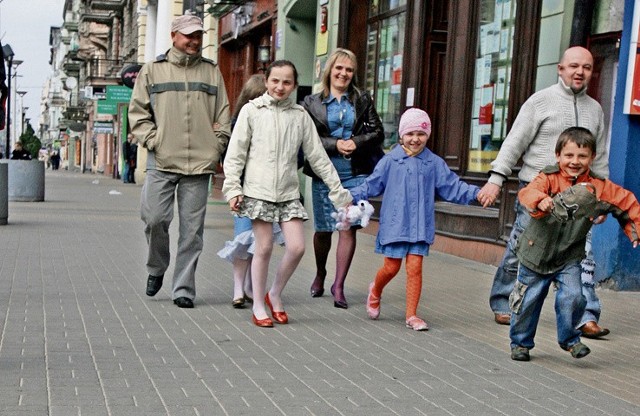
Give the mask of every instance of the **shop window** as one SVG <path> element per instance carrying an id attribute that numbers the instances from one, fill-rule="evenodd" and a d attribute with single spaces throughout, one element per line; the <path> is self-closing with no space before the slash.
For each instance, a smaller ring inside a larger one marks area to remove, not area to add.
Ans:
<path id="1" fill-rule="evenodd" d="M 481 0 L 478 39 L 475 60 L 474 93 L 470 137 L 470 146 L 468 171 L 475 172 L 487 172 L 490 168 L 490 164 L 495 158 L 507 133 L 506 124 L 509 99 L 513 49 L 514 26 L 516 9 L 516 0 Z"/>
<path id="2" fill-rule="evenodd" d="M 370 3 L 370 16 L 374 16 L 388 11 L 396 8 L 402 6 L 406 5 L 406 0 L 372 0 Z"/>
<path id="3" fill-rule="evenodd" d="M 403 55 L 403 51 L 405 40 L 405 26 L 406 14 L 405 10 L 406 0 L 373 0 L 370 5 L 370 18 L 368 28 L 365 86 L 366 90 L 374 97 L 377 111 L 383 123 L 385 134 L 384 147 L 388 149 L 397 142 L 397 129 L 401 104 L 401 91 Z M 391 10 L 400 8 L 397 13 L 379 20 L 376 14 Z"/>

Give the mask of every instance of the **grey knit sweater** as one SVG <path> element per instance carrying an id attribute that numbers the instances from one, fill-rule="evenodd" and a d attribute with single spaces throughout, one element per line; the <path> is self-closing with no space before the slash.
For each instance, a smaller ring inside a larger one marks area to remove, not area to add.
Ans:
<path id="1" fill-rule="evenodd" d="M 555 164 L 555 146 L 560 133 L 570 127 L 577 126 L 589 129 L 596 138 L 596 157 L 592 165 L 592 171 L 601 176 L 608 177 L 609 171 L 603 111 L 599 103 L 586 94 L 586 89 L 576 94 L 559 79 L 558 83 L 535 93 L 523 104 L 510 131 L 502 144 L 497 157 L 492 163 L 489 182 L 502 186 L 521 156 L 523 157 L 523 165 L 519 175 L 520 180 L 530 182 L 545 166 Z"/>

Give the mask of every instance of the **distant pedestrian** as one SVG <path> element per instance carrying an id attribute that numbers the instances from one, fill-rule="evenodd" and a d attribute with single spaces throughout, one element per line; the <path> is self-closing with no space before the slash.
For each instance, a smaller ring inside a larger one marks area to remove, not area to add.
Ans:
<path id="1" fill-rule="evenodd" d="M 202 57 L 203 23 L 197 16 L 187 14 L 174 19 L 171 25 L 172 48 L 158 59 L 143 66 L 136 80 L 129 108 L 131 131 L 139 143 L 148 150 L 147 173 L 141 196 L 141 217 L 145 225 L 145 234 L 148 242 L 147 267 L 148 276 L 146 294 L 153 297 L 160 289 L 170 260 L 169 228 L 174 216 L 174 203 L 176 198 L 180 225 L 171 297 L 179 308 L 193 308 L 196 294 L 195 272 L 202 249 L 209 181 L 226 147 L 229 135 L 229 106 L 223 79 L 218 66 L 213 62 Z"/>
<path id="2" fill-rule="evenodd" d="M 126 140 L 123 144 L 123 159 L 124 171 L 122 177 L 123 183 L 135 183 L 135 173 L 137 158 L 137 146 L 133 134 L 129 133 Z"/>
<path id="3" fill-rule="evenodd" d="M 14 150 L 13 150 L 11 155 L 11 159 L 16 160 L 31 160 L 32 158 L 31 154 L 25 149 L 24 150 L 23 145 L 21 141 L 16 141 L 15 144 Z"/>
<path id="4" fill-rule="evenodd" d="M 631 192 L 591 172 L 590 168 L 596 156 L 596 140 L 589 130 L 581 127 L 573 127 L 564 131 L 557 141 L 555 150 L 557 165 L 548 166 L 518 193 L 519 200 L 532 217 L 519 239 L 516 248 L 516 253 L 520 263 L 516 282 L 509 301 L 512 312 L 510 322 L 511 358 L 518 361 L 530 361 L 529 350 L 534 347 L 534 338 L 542 307 L 552 282 L 557 286 L 555 305 L 558 343 L 562 349 L 569 351 L 574 358 L 581 358 L 590 353 L 590 349 L 579 341 L 581 333 L 577 325 L 583 315 L 586 302 L 581 285 L 581 261 L 585 256 L 584 247 L 593 219 L 603 214 L 613 213 L 636 248 L 638 244 L 640 229 L 640 204 Z M 586 196 L 577 197 L 579 191 Z"/>
<path id="5" fill-rule="evenodd" d="M 138 147 L 134 140 L 132 140 L 129 151 L 128 155 L 129 173 L 129 183 L 136 184 L 135 177 L 135 173 L 137 165 L 137 151 Z"/>
<path id="6" fill-rule="evenodd" d="M 383 157 L 363 184 L 350 190 L 355 201 L 383 195 L 380 217 L 380 222 L 375 251 L 384 255 L 384 264 L 370 285 L 366 305 L 367 313 L 371 319 L 378 319 L 380 312 L 380 300 L 384 288 L 399 272 L 403 258 L 406 258 L 406 301 L 405 322 L 407 327 L 417 331 L 429 329 L 427 323 L 416 315 L 422 288 L 422 269 L 423 257 L 427 256 L 435 235 L 435 197 L 458 204 L 468 204 L 477 199 L 479 188 L 464 182 L 450 170 L 445 161 L 425 147 L 431 133 L 431 120 L 425 111 L 412 107 L 402 115 L 399 125 L 399 144 Z"/>
<path id="7" fill-rule="evenodd" d="M 314 171 L 330 188 L 329 196 L 335 206 L 340 207 L 351 203 L 351 194 L 341 186 L 339 176 L 323 148 L 312 120 L 303 107 L 294 103 L 289 97 L 298 84 L 297 70 L 291 61 L 280 60 L 272 63 L 266 70 L 266 93 L 243 106 L 234 129 L 224 163 L 225 180 L 223 191 L 232 211 L 241 216 L 251 218 L 256 241 L 256 248 L 251 265 L 254 298 L 252 319 L 255 325 L 262 327 L 273 327 L 273 322 L 265 311 L 268 306 L 275 321 L 285 325 L 288 321 L 288 316 L 284 310 L 281 294 L 304 253 L 304 237 L 303 220 L 309 218 L 300 200 L 299 183 L 297 172 L 298 157 L 300 146 Z M 285 240 L 285 253 L 280 263 L 270 290 L 266 291 L 268 268 L 273 246 L 273 223 L 279 223 Z"/>
<path id="8" fill-rule="evenodd" d="M 46 169 L 49 167 L 50 163 L 50 153 L 48 149 L 46 148 L 41 148 L 38 153 L 38 160 L 43 161 Z"/>
<path id="9" fill-rule="evenodd" d="M 51 153 L 50 159 L 51 165 L 52 170 L 57 170 L 59 169 L 61 157 L 60 156 L 59 151 L 54 149 Z"/>

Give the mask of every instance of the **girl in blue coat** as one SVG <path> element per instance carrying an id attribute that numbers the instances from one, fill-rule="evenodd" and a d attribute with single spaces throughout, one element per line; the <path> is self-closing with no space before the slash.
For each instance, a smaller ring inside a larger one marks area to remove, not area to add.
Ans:
<path id="1" fill-rule="evenodd" d="M 477 199 L 479 188 L 461 181 L 457 175 L 450 170 L 444 160 L 425 147 L 431 132 L 431 122 L 427 112 L 412 107 L 402 115 L 399 125 L 399 145 L 392 149 L 377 165 L 373 172 L 362 185 L 350 190 L 355 201 L 383 195 L 375 252 L 385 255 L 384 264 L 369 287 L 367 310 L 370 319 L 378 319 L 380 312 L 380 300 L 383 289 L 399 271 L 402 259 L 406 257 L 407 282 L 406 287 L 406 326 L 417 331 L 429 329 L 427 323 L 416 315 L 421 292 L 422 282 L 422 262 L 434 240 L 435 232 L 435 209 L 434 204 L 436 196 L 447 201 L 462 204 L 468 204 Z"/>

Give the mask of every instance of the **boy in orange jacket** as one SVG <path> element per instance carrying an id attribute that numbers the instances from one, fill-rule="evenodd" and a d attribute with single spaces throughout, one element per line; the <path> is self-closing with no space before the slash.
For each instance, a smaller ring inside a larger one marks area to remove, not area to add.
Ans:
<path id="1" fill-rule="evenodd" d="M 588 129 L 572 126 L 560 135 L 555 149 L 557 165 L 548 166 L 527 186 L 519 191 L 519 201 L 530 211 L 532 219 L 519 239 L 516 250 L 520 264 L 517 281 L 510 297 L 510 307 L 512 311 L 510 326 L 511 358 L 518 361 L 530 361 L 529 350 L 534 347 L 534 338 L 544 300 L 552 283 L 556 282 L 558 288 L 555 302 L 558 339 L 561 348 L 570 352 L 574 358 L 581 358 L 590 353 L 590 349 L 580 342 L 580 332 L 576 327 L 583 313 L 586 302 L 581 289 L 581 271 L 580 262 L 584 256 L 584 245 L 594 217 L 610 212 L 616 217 L 635 248 L 638 244 L 640 225 L 640 205 L 632 193 L 608 180 L 597 176 L 589 170 L 596 153 L 596 141 Z"/>

